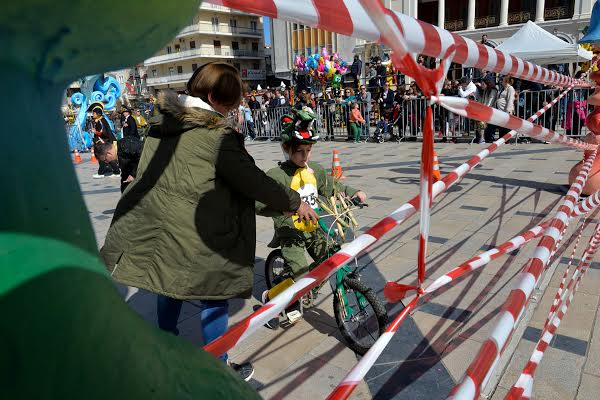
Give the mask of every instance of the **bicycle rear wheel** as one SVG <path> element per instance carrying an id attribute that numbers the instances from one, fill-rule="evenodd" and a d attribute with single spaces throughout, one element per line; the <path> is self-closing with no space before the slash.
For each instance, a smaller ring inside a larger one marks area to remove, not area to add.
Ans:
<path id="1" fill-rule="evenodd" d="M 347 342 L 349 348 L 359 355 L 364 355 L 385 330 L 388 320 L 388 316 L 383 304 L 377 297 L 373 290 L 358 279 L 346 276 L 344 279 L 344 285 L 346 289 L 346 297 L 347 305 L 352 311 L 352 315 L 348 315 L 347 310 L 341 297 L 337 292 L 333 297 L 333 304 L 336 321 L 342 335 Z M 365 300 L 361 306 L 359 299 L 360 294 Z"/>

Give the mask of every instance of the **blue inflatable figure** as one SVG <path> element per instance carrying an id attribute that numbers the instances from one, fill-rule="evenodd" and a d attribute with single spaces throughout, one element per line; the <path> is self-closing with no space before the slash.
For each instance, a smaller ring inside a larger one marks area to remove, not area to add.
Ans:
<path id="1" fill-rule="evenodd" d="M 75 105 L 80 107 L 73 125 L 71 126 L 69 134 L 69 145 L 71 150 L 87 151 L 92 145 L 92 141 L 93 133 L 84 130 L 87 116 L 87 107 L 93 102 L 103 102 L 105 110 L 111 110 L 115 108 L 117 101 L 121 95 L 121 88 L 117 80 L 111 76 L 93 75 L 83 79 L 81 86 L 80 92 L 76 93 L 71 96 L 71 102 Z M 112 130 L 115 130 L 113 123 L 109 118 L 106 118 Z"/>

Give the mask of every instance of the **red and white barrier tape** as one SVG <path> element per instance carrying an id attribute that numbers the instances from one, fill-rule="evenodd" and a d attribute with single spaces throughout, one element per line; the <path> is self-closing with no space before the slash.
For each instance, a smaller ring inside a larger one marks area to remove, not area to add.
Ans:
<path id="1" fill-rule="evenodd" d="M 269 320 L 278 315 L 289 304 L 297 300 L 330 276 L 385 234 L 415 214 L 419 205 L 419 196 L 415 196 L 411 200 L 377 223 L 366 232 L 358 237 L 346 247 L 316 267 L 293 285 L 249 316 L 232 327 L 223 335 L 214 341 L 204 346 L 204 350 L 216 356 L 220 356 L 251 335 Z M 441 180 L 432 185 L 432 199 L 434 200 L 441 194 L 456 183 L 491 153 L 516 135 L 516 131 L 511 131 L 448 174 Z M 534 114 L 529 120 L 533 121 L 548 110 L 566 94 L 573 87 L 569 87 L 550 103 Z"/>
<path id="2" fill-rule="evenodd" d="M 519 248 L 543 234 L 551 221 L 547 221 L 526 231 L 504 243 L 474 257 L 437 279 L 424 289 L 424 294 L 430 294 L 460 277 L 484 266 L 503 255 Z M 386 331 L 385 338 L 378 340 L 372 354 L 367 353 L 369 357 L 365 356 L 345 378 L 328 398 L 339 400 L 347 398 L 361 381 L 390 341 L 394 333 L 402 323 L 406 316 L 403 310 Z M 586 199 L 587 204 L 579 203 L 582 213 L 573 212 L 571 218 L 587 214 L 600 205 L 600 190 Z M 406 307 L 407 313 L 416 307 L 418 300 L 416 296 Z M 595 201 L 588 201 L 595 196 Z"/>
<path id="3" fill-rule="evenodd" d="M 574 258 L 586 224 L 584 219 L 582 222 L 577 238 L 567 265 L 557 292 L 546 321 L 543 326 L 546 327 L 550 321 L 554 313 L 558 307 L 560 302 L 561 295 L 564 289 L 567 278 L 569 274 L 571 265 Z"/>
<path id="4" fill-rule="evenodd" d="M 546 325 L 532 355 L 523 370 L 517 381 L 506 396 L 505 399 L 530 399 L 532 394 L 533 384 L 533 380 L 536 370 L 552 340 L 564 316 L 567 312 L 582 278 L 586 273 L 597 250 L 600 245 L 600 224 L 599 224 L 586 249 L 582 258 L 569 283 L 565 292 L 560 296 L 560 289 L 557 293 L 560 297 L 560 301 L 556 309 L 559 312 L 553 312 L 549 324 Z M 575 286 L 570 293 L 569 290 L 575 281 Z M 566 303 L 563 303 L 566 297 Z"/>
<path id="5" fill-rule="evenodd" d="M 383 335 L 376 341 L 368 352 L 346 376 L 330 395 L 327 399 L 333 399 L 338 400 L 347 399 L 373 365 L 389 343 L 397 330 L 410 311 L 415 307 L 418 302 L 419 297 L 417 295 L 390 324 Z M 433 185 L 433 199 L 457 182 L 485 158 L 499 147 L 516 135 L 516 131 L 511 131 L 498 140 L 465 163 L 460 166 Z M 572 89 L 572 86 L 565 90 L 550 103 L 538 111 L 527 120 L 532 121 L 537 119 L 554 105 Z M 598 193 L 596 203 L 590 202 L 581 205 L 578 209 L 590 211 L 600 204 L 600 193 Z M 418 197 L 412 199 L 409 204 L 414 202 Z"/>
<path id="6" fill-rule="evenodd" d="M 573 214 L 576 216 L 580 216 L 586 214 L 600 205 L 600 189 L 582 201 L 577 204 Z"/>
<path id="7" fill-rule="evenodd" d="M 532 292 L 539 280 L 563 228 L 568 224 L 575 205 L 586 182 L 593 163 L 596 158 L 597 153 L 595 149 L 586 159 L 584 165 L 570 189 L 538 245 L 533 256 L 525 265 L 520 279 L 508 296 L 492 330 L 491 337 L 485 341 L 460 382 L 452 391 L 449 398 L 456 400 L 476 399 L 489 378 L 505 348 Z"/>
<path id="8" fill-rule="evenodd" d="M 400 13 L 386 9 L 386 14 L 400 25 L 399 30 L 403 33 L 405 46 L 408 52 L 422 54 L 436 58 L 442 58 L 452 44 L 456 46 L 456 54 L 453 61 L 456 63 L 544 84 L 562 86 L 590 86 L 590 83 L 568 77 L 495 49 Z M 238 10 L 297 23 L 375 42 L 382 42 L 382 36 L 359 0 L 207 0 L 207 2 L 233 8 Z"/>
<path id="9" fill-rule="evenodd" d="M 588 143 L 559 134 L 551 130 L 496 109 L 474 101 L 463 98 L 448 96 L 440 96 L 431 99 L 453 113 L 466 117 L 495 125 L 511 129 L 536 139 L 547 141 L 556 144 L 561 144 L 581 150 L 594 150 L 598 145 Z"/>

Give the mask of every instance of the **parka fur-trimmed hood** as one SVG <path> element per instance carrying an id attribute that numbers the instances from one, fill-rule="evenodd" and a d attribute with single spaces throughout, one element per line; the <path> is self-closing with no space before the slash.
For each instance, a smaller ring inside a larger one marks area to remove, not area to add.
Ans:
<path id="1" fill-rule="evenodd" d="M 228 126 L 227 119 L 217 112 L 212 109 L 212 107 L 200 99 L 189 96 L 180 95 L 173 91 L 164 91 L 159 94 L 157 103 L 160 114 L 150 120 L 151 132 L 156 136 L 166 136 L 177 135 L 191 129 L 198 128 L 214 129 L 223 128 Z"/>

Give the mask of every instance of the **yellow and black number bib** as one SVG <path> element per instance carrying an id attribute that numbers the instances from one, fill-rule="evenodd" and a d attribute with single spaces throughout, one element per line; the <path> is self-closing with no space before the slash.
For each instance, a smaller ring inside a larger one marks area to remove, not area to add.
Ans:
<path id="1" fill-rule="evenodd" d="M 318 209 L 318 201 L 317 203 L 318 196 L 317 181 L 313 170 L 308 167 L 297 169 L 292 177 L 291 184 L 291 188 L 297 192 L 298 192 L 302 200 L 314 209 Z M 296 213 L 292 218 L 295 228 L 304 232 L 314 232 L 319 225 L 312 222 L 301 221 Z"/>

